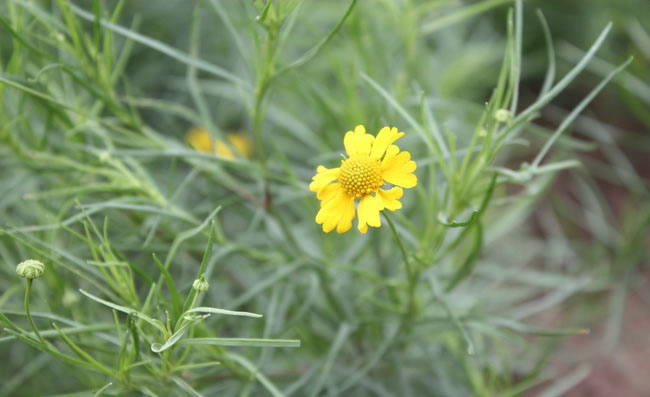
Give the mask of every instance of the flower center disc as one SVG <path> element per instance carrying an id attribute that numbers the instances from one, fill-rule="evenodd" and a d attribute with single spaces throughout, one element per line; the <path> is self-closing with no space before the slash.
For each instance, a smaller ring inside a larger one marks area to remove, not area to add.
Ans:
<path id="1" fill-rule="evenodd" d="M 372 192 L 376 192 L 382 184 L 381 168 L 379 160 L 366 157 L 359 157 L 355 158 L 351 158 L 342 161 L 339 177 L 338 179 L 343 187 L 350 196 L 359 197 Z"/>

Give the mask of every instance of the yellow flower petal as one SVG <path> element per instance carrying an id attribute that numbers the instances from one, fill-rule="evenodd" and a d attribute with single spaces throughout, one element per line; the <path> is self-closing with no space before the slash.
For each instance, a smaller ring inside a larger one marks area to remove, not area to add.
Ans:
<path id="1" fill-rule="evenodd" d="M 247 158 L 251 157 L 253 153 L 253 146 L 251 141 L 247 135 L 243 133 L 231 133 L 227 135 L 227 138 L 230 143 L 238 153 Z"/>
<path id="2" fill-rule="evenodd" d="M 342 186 L 338 183 L 333 183 L 327 185 L 317 193 L 317 197 L 321 202 L 321 208 L 330 200 L 341 190 Z"/>
<path id="3" fill-rule="evenodd" d="M 234 153 L 229 146 L 221 140 L 216 140 L 215 151 L 216 155 L 228 159 L 235 159 L 236 157 L 235 153 L 248 158 L 252 156 L 252 144 L 249 138 L 242 133 L 231 133 L 226 135 L 227 140 L 234 150 Z"/>
<path id="4" fill-rule="evenodd" d="M 204 152 L 212 152 L 212 138 L 207 130 L 202 128 L 192 128 L 187 132 L 186 139 L 189 144 L 197 150 Z"/>
<path id="5" fill-rule="evenodd" d="M 366 224 L 375 227 L 381 227 L 381 222 L 379 212 L 384 208 L 383 201 L 378 196 L 366 195 L 360 201 L 358 208 L 358 213 L 359 223 L 358 227 L 361 232 L 364 233 L 363 229 L 367 230 Z"/>
<path id="6" fill-rule="evenodd" d="M 374 139 L 374 136 L 366 133 L 364 125 L 358 125 L 354 131 L 348 131 L 344 137 L 344 146 L 349 157 L 358 156 L 367 156 L 370 152 Z"/>
<path id="7" fill-rule="evenodd" d="M 398 139 L 402 137 L 405 134 L 402 132 L 398 132 L 397 128 L 383 127 L 379 132 L 373 143 L 371 152 L 369 157 L 380 159 L 384 154 L 389 146 Z"/>
<path id="8" fill-rule="evenodd" d="M 399 187 L 394 187 L 389 190 L 378 189 L 378 196 L 382 199 L 384 207 L 389 210 L 393 211 L 402 207 L 402 203 L 398 200 L 403 196 L 403 190 Z"/>
<path id="9" fill-rule="evenodd" d="M 412 174 L 392 174 L 384 178 L 386 181 L 394 185 L 399 186 L 405 188 L 409 188 L 414 187 L 417 183 L 417 179 L 416 175 Z"/>
<path id="10" fill-rule="evenodd" d="M 398 147 L 394 145 L 391 145 L 386 152 L 384 159 L 382 162 L 383 178 L 386 182 L 406 188 L 410 188 L 416 185 L 417 181 L 417 177 L 412 173 L 416 168 L 415 162 L 411 161 L 409 152 L 404 151 L 400 153 Z"/>
<path id="11" fill-rule="evenodd" d="M 334 180 L 338 178 L 339 168 L 329 169 L 323 166 L 318 166 L 317 170 L 317 174 L 312 178 L 312 183 L 308 186 L 312 192 L 318 192 L 324 188 L 328 184 Z"/>
<path id="12" fill-rule="evenodd" d="M 216 140 L 215 150 L 214 150 L 216 155 L 223 158 L 228 159 L 235 159 L 236 157 L 234 153 L 231 150 L 224 142 L 220 140 Z"/>
<path id="13" fill-rule="evenodd" d="M 330 200 L 321 208 L 316 217 L 316 222 L 323 225 L 322 227 L 324 232 L 329 232 L 339 225 L 340 234 L 351 227 L 346 225 L 352 221 L 348 219 L 350 216 L 350 211 L 354 217 L 354 199 L 346 194 L 343 190 L 339 189 L 332 199 Z"/>
<path id="14" fill-rule="evenodd" d="M 343 233 L 349 230 L 352 226 L 352 222 L 354 218 L 355 214 L 354 197 L 348 197 L 348 201 L 345 203 L 343 211 L 340 218 L 338 222 L 337 228 L 336 230 L 338 234 Z"/>

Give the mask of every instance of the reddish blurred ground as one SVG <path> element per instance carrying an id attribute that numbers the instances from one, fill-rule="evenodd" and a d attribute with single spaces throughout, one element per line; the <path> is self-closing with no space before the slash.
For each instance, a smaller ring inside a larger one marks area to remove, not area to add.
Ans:
<path id="1" fill-rule="evenodd" d="M 637 294 L 631 294 L 626 301 L 623 325 L 618 343 L 611 351 L 602 353 L 592 361 L 592 371 L 588 377 L 565 395 L 568 397 L 650 397 L 650 313 L 648 303 L 643 301 Z M 579 342 L 572 338 L 566 341 L 569 348 L 574 348 L 582 345 L 599 344 L 605 332 L 604 325 L 590 335 L 581 337 Z"/>
<path id="2" fill-rule="evenodd" d="M 563 395 L 567 397 L 650 397 L 650 230 L 642 231 L 641 235 L 645 242 L 647 252 L 639 263 L 631 264 L 635 267 L 624 305 L 620 330 L 607 329 L 607 317 L 595 325 L 590 325 L 590 335 L 577 335 L 566 339 L 550 364 L 550 369 L 556 373 L 558 380 L 575 370 L 582 363 L 592 366 L 588 376 Z M 631 132 L 614 137 L 639 175 L 646 180 L 650 180 L 650 157 L 647 144 L 648 128 L 641 124 L 615 103 L 596 100 L 587 111 L 597 115 L 599 119 Z M 604 180 L 594 175 L 601 191 L 614 215 L 621 221 L 629 212 L 630 206 L 647 205 L 649 190 L 647 185 L 635 204 L 629 200 L 635 195 L 621 186 Z M 560 194 L 571 200 L 571 179 L 563 172 L 555 181 L 553 194 Z M 548 313 L 540 319 L 542 323 L 561 327 L 563 317 L 566 313 Z M 553 381 L 528 391 L 525 396 L 535 397 Z M 603 293 L 597 297 L 600 305 L 609 305 L 611 295 Z M 606 161 L 601 151 L 597 150 L 584 155 L 602 161 Z M 590 137 L 578 128 L 572 136 L 589 141 Z M 586 230 L 571 230 L 582 238 L 589 238 L 590 232 Z M 554 125 L 541 119 L 539 123 L 548 127 Z M 612 269 L 621 268 L 621 263 L 612 263 Z M 576 104 L 567 104 L 567 110 Z M 646 142 L 637 147 L 636 142 Z M 612 337 L 618 333 L 618 338 Z"/>

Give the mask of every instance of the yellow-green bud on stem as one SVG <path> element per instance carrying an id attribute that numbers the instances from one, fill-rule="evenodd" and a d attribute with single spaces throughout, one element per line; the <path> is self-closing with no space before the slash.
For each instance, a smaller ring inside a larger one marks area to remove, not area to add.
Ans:
<path id="1" fill-rule="evenodd" d="M 20 263 L 16 268 L 16 273 L 20 276 L 29 280 L 40 278 L 43 275 L 45 267 L 43 263 L 37 260 L 30 259 Z"/>
<path id="2" fill-rule="evenodd" d="M 503 123 L 508 123 L 512 121 L 513 116 L 511 112 L 509 110 L 505 109 L 500 109 L 495 112 L 495 118 L 498 122 Z"/>
<path id="3" fill-rule="evenodd" d="M 194 280 L 192 287 L 198 292 L 206 292 L 209 288 L 209 283 L 205 280 L 204 275 L 201 275 L 199 279 Z"/>

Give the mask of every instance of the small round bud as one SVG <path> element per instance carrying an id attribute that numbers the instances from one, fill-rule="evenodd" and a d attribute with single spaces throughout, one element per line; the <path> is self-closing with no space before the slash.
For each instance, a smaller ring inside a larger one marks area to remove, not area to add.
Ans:
<path id="1" fill-rule="evenodd" d="M 62 302 L 65 307 L 71 307 L 75 306 L 78 302 L 79 300 L 79 296 L 76 292 L 75 290 L 66 288 L 62 298 Z"/>
<path id="2" fill-rule="evenodd" d="M 43 263 L 37 260 L 30 259 L 20 263 L 16 268 L 16 273 L 23 278 L 32 279 L 40 278 L 42 276 L 45 267 Z"/>
<path id="3" fill-rule="evenodd" d="M 98 154 L 98 158 L 101 163 L 105 163 L 109 161 L 111 157 L 110 153 L 107 151 L 102 151 Z"/>
<path id="4" fill-rule="evenodd" d="M 209 288 L 209 284 L 205 279 L 203 275 L 202 274 L 200 278 L 195 280 L 192 285 L 193 289 L 194 289 L 199 292 L 206 292 Z"/>
<path id="5" fill-rule="evenodd" d="M 487 130 L 484 128 L 480 128 L 477 133 L 480 138 L 485 138 L 487 135 Z"/>
<path id="6" fill-rule="evenodd" d="M 512 113 L 509 110 L 505 109 L 500 109 L 495 112 L 495 118 L 498 122 L 503 123 L 507 123 L 511 121 L 513 116 L 512 117 Z"/>

